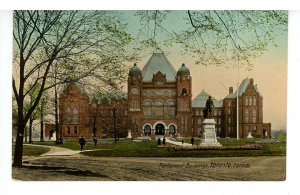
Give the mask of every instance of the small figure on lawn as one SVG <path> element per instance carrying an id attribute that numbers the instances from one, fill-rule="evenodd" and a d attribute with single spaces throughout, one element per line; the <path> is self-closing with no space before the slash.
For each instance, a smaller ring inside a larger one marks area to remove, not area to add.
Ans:
<path id="1" fill-rule="evenodd" d="M 164 136 L 163 138 L 163 143 L 164 147 L 166 143 L 166 140 Z"/>
<path id="2" fill-rule="evenodd" d="M 95 148 L 97 144 L 97 139 L 94 135 L 93 140 Z"/>
<path id="3" fill-rule="evenodd" d="M 84 151 L 84 146 L 86 143 L 86 141 L 83 136 L 78 140 L 80 141 L 78 141 L 81 147 L 81 149 L 79 150 Z"/>
<path id="4" fill-rule="evenodd" d="M 161 140 L 159 136 L 157 143 L 159 145 L 161 145 Z"/>
<path id="5" fill-rule="evenodd" d="M 192 147 L 194 144 L 194 136 L 193 138 L 192 136 L 191 141 Z"/>
<path id="6" fill-rule="evenodd" d="M 184 144 L 184 140 L 182 138 L 182 146 Z"/>
<path id="7" fill-rule="evenodd" d="M 211 100 L 211 96 L 209 96 L 206 102 L 206 108 L 204 110 L 204 118 L 208 118 L 211 117 L 212 107 L 214 107 L 214 104 L 212 98 Z"/>

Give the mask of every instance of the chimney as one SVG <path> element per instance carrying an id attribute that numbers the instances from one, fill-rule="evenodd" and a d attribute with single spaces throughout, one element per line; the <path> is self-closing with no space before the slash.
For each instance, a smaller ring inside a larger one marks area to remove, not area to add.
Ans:
<path id="1" fill-rule="evenodd" d="M 253 85 L 253 78 L 250 78 L 250 84 Z"/>
<path id="2" fill-rule="evenodd" d="M 233 92 L 233 87 L 229 87 L 229 94 L 232 94 Z"/>

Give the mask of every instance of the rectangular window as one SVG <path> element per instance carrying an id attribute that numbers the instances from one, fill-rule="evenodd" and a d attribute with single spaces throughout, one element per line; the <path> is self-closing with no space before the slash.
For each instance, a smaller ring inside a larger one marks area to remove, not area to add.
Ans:
<path id="1" fill-rule="evenodd" d="M 249 131 L 249 125 L 246 125 L 245 128 L 246 131 Z"/>
<path id="2" fill-rule="evenodd" d="M 231 105 L 231 101 L 228 102 L 228 107 L 232 106 Z"/>
<path id="3" fill-rule="evenodd" d="M 252 117 L 253 123 L 256 123 L 257 121 L 256 113 L 256 109 L 253 109 L 253 114 L 252 112 L 253 118 Z"/>
<path id="4" fill-rule="evenodd" d="M 245 116 L 245 123 L 249 123 L 249 116 Z"/>
<path id="5" fill-rule="evenodd" d="M 77 126 L 74 126 L 74 134 L 77 134 Z"/>
<path id="6" fill-rule="evenodd" d="M 253 126 L 253 132 L 256 132 L 257 131 L 257 127 L 255 126 Z"/>
<path id="7" fill-rule="evenodd" d="M 200 116 L 203 116 L 203 110 L 200 110 Z"/>
<path id="8" fill-rule="evenodd" d="M 252 97 L 249 97 L 249 104 L 251 107 L 252 103 Z"/>
<path id="9" fill-rule="evenodd" d="M 195 115 L 198 116 L 199 114 L 199 110 L 196 110 Z"/>
<path id="10" fill-rule="evenodd" d="M 215 111 L 213 112 L 214 116 L 217 116 L 217 110 L 213 110 Z"/>
<path id="11" fill-rule="evenodd" d="M 254 96 L 253 101 L 253 106 L 256 106 L 256 96 Z"/>
<path id="12" fill-rule="evenodd" d="M 201 119 L 197 119 L 197 125 L 201 125 Z"/>
<path id="13" fill-rule="evenodd" d="M 221 118 L 218 119 L 218 124 L 221 124 Z"/>
<path id="14" fill-rule="evenodd" d="M 245 105 L 248 105 L 248 96 L 245 96 L 244 101 L 245 101 Z"/>
<path id="15" fill-rule="evenodd" d="M 231 115 L 231 110 L 228 110 L 228 115 Z"/>
<path id="16" fill-rule="evenodd" d="M 70 126 L 67 126 L 67 133 L 70 134 L 71 133 L 70 128 Z"/>
<path id="17" fill-rule="evenodd" d="M 228 123 L 230 124 L 232 119 L 230 118 L 228 118 Z"/>

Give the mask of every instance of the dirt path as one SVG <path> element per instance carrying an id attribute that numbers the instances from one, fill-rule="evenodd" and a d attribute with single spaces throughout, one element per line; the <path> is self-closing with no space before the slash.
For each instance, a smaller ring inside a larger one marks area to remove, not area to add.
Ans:
<path id="1" fill-rule="evenodd" d="M 224 180 L 228 181 L 241 180 L 255 181 L 260 180 L 274 181 L 279 180 L 285 180 L 286 170 L 286 157 L 235 157 L 205 158 L 141 158 L 109 157 L 91 157 L 79 154 L 68 156 L 43 156 L 27 160 L 24 164 L 24 168 L 13 168 L 13 178 L 19 180 L 27 180 L 64 181 L 66 180 L 71 181 L 78 180 L 82 181 L 86 180 L 93 181 L 114 180 L 123 181 L 163 181 L 186 180 L 190 181 L 195 180 L 199 181 L 212 180 Z"/>

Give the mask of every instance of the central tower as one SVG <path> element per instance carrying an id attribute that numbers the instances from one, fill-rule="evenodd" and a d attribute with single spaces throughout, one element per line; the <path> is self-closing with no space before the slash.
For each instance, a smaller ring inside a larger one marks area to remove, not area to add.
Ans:
<path id="1" fill-rule="evenodd" d="M 189 127 L 191 123 L 191 78 L 188 68 L 183 65 L 177 72 L 173 66 L 163 53 L 154 53 L 143 68 L 141 71 L 136 64 L 129 70 L 128 85 L 128 99 L 129 103 L 128 114 L 129 124 L 132 124 L 130 128 L 131 132 L 137 132 L 135 136 L 169 136 L 182 135 L 187 136 L 191 132 Z"/>

